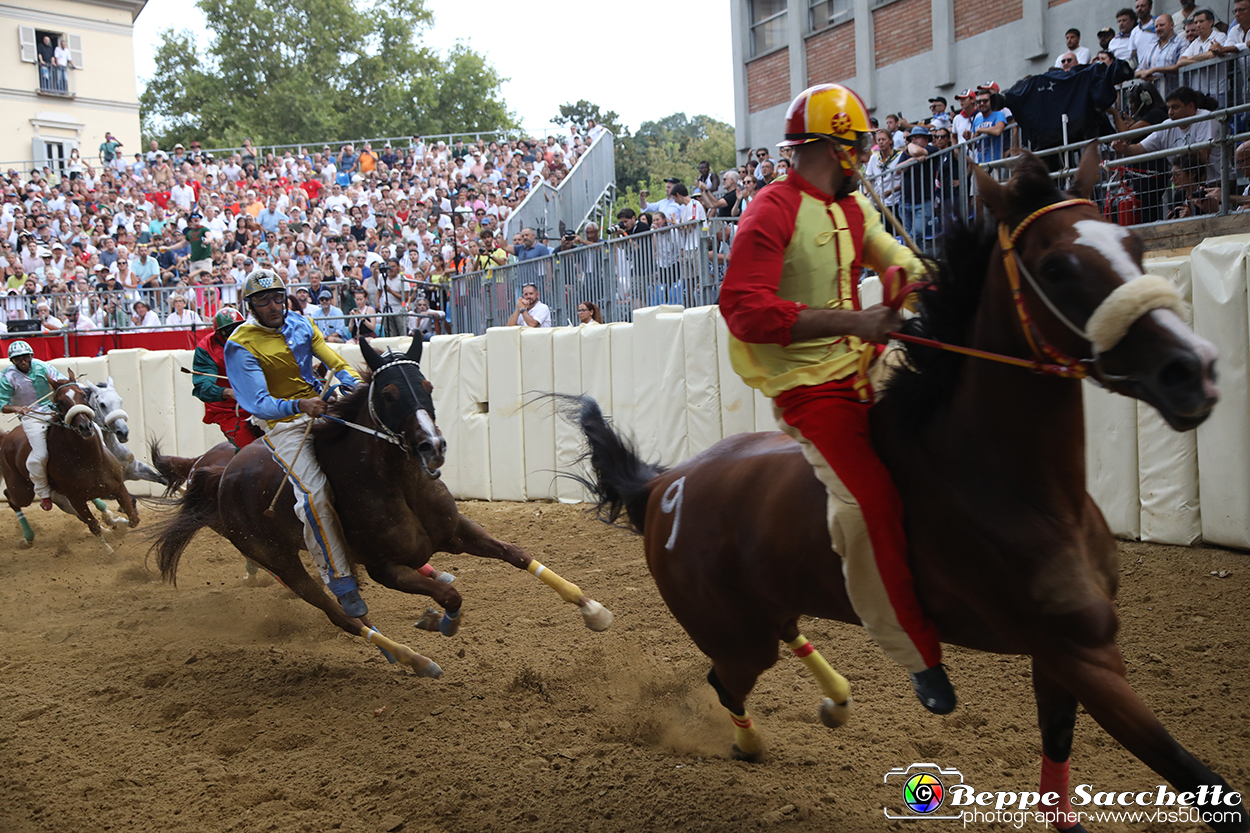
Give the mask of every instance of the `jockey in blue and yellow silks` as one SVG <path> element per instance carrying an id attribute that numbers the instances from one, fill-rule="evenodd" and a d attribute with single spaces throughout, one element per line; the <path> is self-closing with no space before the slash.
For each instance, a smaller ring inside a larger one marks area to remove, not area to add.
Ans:
<path id="1" fill-rule="evenodd" d="M 234 331 L 226 344 L 224 354 L 228 380 L 240 407 L 268 423 L 269 429 L 262 440 L 282 467 L 295 490 L 295 513 L 303 524 L 305 543 L 324 581 L 350 617 L 358 618 L 368 612 L 350 568 L 345 538 L 330 496 L 329 484 L 318 463 L 312 442 L 302 442 L 309 421 L 324 414 L 328 405 L 322 397 L 323 383 L 313 372 L 314 357 L 324 363 L 338 382 L 351 388 L 361 381 L 353 369 L 336 353 L 329 348 L 312 320 L 286 312 L 286 289 L 281 279 L 273 271 L 261 269 L 249 275 L 242 294 L 253 316 Z"/>

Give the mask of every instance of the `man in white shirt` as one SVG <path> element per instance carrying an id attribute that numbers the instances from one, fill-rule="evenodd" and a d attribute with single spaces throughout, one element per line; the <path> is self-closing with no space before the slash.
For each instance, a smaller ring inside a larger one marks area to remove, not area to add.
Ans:
<path id="1" fill-rule="evenodd" d="M 161 327 L 161 323 L 158 317 L 148 306 L 144 301 L 140 300 L 133 303 L 133 313 L 131 319 L 135 327 L 149 328 L 153 329 Z"/>
<path id="2" fill-rule="evenodd" d="M 1135 0 L 1134 11 L 1137 18 L 1137 25 L 1130 35 L 1135 57 L 1139 64 L 1146 50 L 1155 38 L 1156 34 L 1155 24 L 1152 13 L 1152 0 Z"/>
<path id="3" fill-rule="evenodd" d="M 183 210 L 189 212 L 195 200 L 195 191 L 193 187 L 187 183 L 185 175 L 180 173 L 176 175 L 176 185 L 171 189 L 170 196 L 170 200 L 176 205 Z"/>
<path id="4" fill-rule="evenodd" d="M 342 187 L 336 183 L 330 187 L 331 195 L 325 198 L 324 203 L 326 210 L 331 210 L 338 206 L 344 212 L 350 207 L 351 203 L 350 198 L 342 193 Z"/>
<path id="5" fill-rule="evenodd" d="M 1250 0 L 1235 0 L 1233 11 L 1235 22 L 1225 35 L 1225 42 L 1223 46 L 1212 48 L 1217 56 L 1224 56 L 1240 51 L 1250 50 Z"/>
<path id="6" fill-rule="evenodd" d="M 542 327 L 550 328 L 552 325 L 550 307 L 538 300 L 538 287 L 533 284 L 527 284 L 523 286 L 522 297 L 518 300 L 516 310 L 508 320 L 507 326 Z"/>
<path id="7" fill-rule="evenodd" d="M 1134 44 L 1132 34 L 1137 24 L 1136 16 L 1131 9 L 1124 8 L 1118 12 L 1116 17 L 1119 30 L 1111 40 L 1106 50 L 1116 58 L 1120 60 L 1128 61 L 1132 58 Z"/>
<path id="8" fill-rule="evenodd" d="M 1214 14 L 1208 9 L 1203 9 L 1194 13 L 1193 18 L 1197 25 L 1197 36 L 1188 46 L 1182 54 L 1181 66 L 1206 60 L 1215 56 L 1213 48 L 1225 46 L 1225 35 L 1216 29 Z"/>
<path id="9" fill-rule="evenodd" d="M 1167 96 L 1169 118 L 1160 124 L 1158 128 L 1139 143 L 1130 144 L 1125 140 L 1117 140 L 1112 143 L 1113 150 L 1129 156 L 1173 148 L 1183 150 L 1195 144 L 1202 144 L 1212 140 L 1212 120 L 1200 121 L 1181 127 L 1173 127 L 1171 123 L 1187 118 L 1209 114 L 1209 111 L 1198 106 L 1201 95 L 1187 87 L 1180 87 Z M 1222 158 L 1219 145 L 1206 150 L 1194 151 L 1208 163 L 1207 172 L 1199 178 L 1199 182 L 1218 181 Z"/>
<path id="10" fill-rule="evenodd" d="M 1065 53 L 1072 52 L 1076 56 L 1078 64 L 1083 65 L 1089 64 L 1092 57 L 1091 53 L 1089 49 L 1080 45 L 1081 32 L 1075 28 L 1071 28 L 1065 33 L 1066 49 Z M 1057 68 L 1062 68 L 1060 63 L 1063 56 L 1062 53 L 1053 66 Z"/>

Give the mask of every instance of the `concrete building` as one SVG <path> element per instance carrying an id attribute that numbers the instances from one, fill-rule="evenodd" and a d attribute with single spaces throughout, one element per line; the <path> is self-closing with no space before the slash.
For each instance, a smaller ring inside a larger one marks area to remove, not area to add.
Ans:
<path id="1" fill-rule="evenodd" d="M 1022 77 L 1046 71 L 1065 50 L 1065 31 L 1072 27 L 1081 30 L 1081 45 L 1098 52 L 1097 30 L 1116 26 L 1115 11 L 1134 4 L 1128 0 L 731 0 L 736 140 L 738 151 L 772 145 L 781 139 L 785 112 L 791 99 L 812 83 L 843 82 L 854 89 L 879 119 L 887 112 L 901 112 L 911 120 L 929 117 L 928 98 L 943 95 L 955 110 L 954 93 L 995 80 L 1004 92 Z M 1156 2 L 1153 14 L 1176 12 L 1180 2 Z"/>
<path id="2" fill-rule="evenodd" d="M 0 4 L 0 37 L 9 38 L 13 48 L 0 50 L 0 99 L 4 100 L 0 131 L 0 168 L 63 167 L 75 147 L 84 159 L 98 166 L 98 148 L 108 130 L 123 143 L 123 152 L 133 153 L 140 150 L 140 122 L 132 38 L 133 24 L 147 0 L 3 0 Z M 68 67 L 48 66 L 39 57 L 62 43 L 69 56 Z"/>

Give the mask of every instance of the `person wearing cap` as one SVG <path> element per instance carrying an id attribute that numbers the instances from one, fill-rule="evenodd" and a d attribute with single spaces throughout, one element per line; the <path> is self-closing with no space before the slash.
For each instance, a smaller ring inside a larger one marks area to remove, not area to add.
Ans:
<path id="1" fill-rule="evenodd" d="M 202 224 L 202 218 L 198 211 L 192 211 L 188 218 L 188 224 L 184 232 L 185 239 L 190 244 L 189 267 L 188 275 L 200 271 L 211 271 L 213 266 L 212 259 L 212 247 L 210 230 Z"/>
<path id="2" fill-rule="evenodd" d="M 317 293 L 318 306 L 307 315 L 315 322 L 328 342 L 335 343 L 345 343 L 350 340 L 350 333 L 345 321 L 343 311 L 333 304 L 333 292 L 323 289 Z"/>
<path id="3" fill-rule="evenodd" d="M 50 364 L 34 357 L 32 347 L 25 340 L 17 340 L 9 344 L 7 355 L 11 363 L 0 375 L 0 412 L 18 415 L 31 449 L 26 461 L 26 468 L 43 511 L 50 511 L 52 507 L 50 486 L 46 475 L 47 457 L 46 432 L 55 412 L 51 402 L 51 381 L 66 381 L 66 377 Z"/>
<path id="4" fill-rule="evenodd" d="M 226 343 L 232 333 L 246 319 L 237 309 L 227 307 L 218 312 L 213 321 L 213 331 L 201 338 L 193 354 L 192 373 L 193 395 L 204 403 L 205 409 L 203 420 L 204 424 L 215 424 L 221 429 L 225 437 L 237 450 L 262 437 L 262 432 L 250 419 L 250 414 L 238 406 L 234 393 L 227 380 L 224 353 Z"/>
<path id="5" fill-rule="evenodd" d="M 1007 118 L 1002 110 L 994 110 L 992 106 L 993 97 L 997 92 L 997 83 L 978 87 L 976 95 L 977 113 L 972 122 L 972 137 L 977 140 L 977 160 L 982 163 L 996 161 L 1003 157 L 1007 124 Z"/>
<path id="6" fill-rule="evenodd" d="M 929 156 L 937 153 L 937 149 L 931 142 L 931 133 L 925 126 L 917 125 L 909 132 L 908 141 L 903 151 L 903 157 L 895 168 L 901 180 L 901 217 L 906 231 L 917 245 L 922 246 L 933 237 L 933 203 L 935 191 L 935 171 L 933 163 L 927 160 Z"/>
<path id="7" fill-rule="evenodd" d="M 99 159 L 101 166 L 107 168 L 116 156 L 118 148 L 122 147 L 122 143 L 114 137 L 112 133 L 106 131 L 104 140 L 99 147 Z"/>
<path id="8" fill-rule="evenodd" d="M 262 440 L 286 474 L 295 492 L 295 513 L 303 525 L 305 544 L 329 590 L 337 597 L 346 615 L 357 618 L 369 612 L 350 569 L 348 550 L 328 482 L 318 462 L 314 443 L 303 443 L 308 422 L 326 413 L 325 383 L 313 372 L 314 359 L 323 362 L 330 373 L 327 381 L 352 388 L 360 382 L 359 376 L 339 354 L 330 349 L 312 319 L 286 312 L 286 284 L 272 270 L 258 269 L 249 275 L 242 294 L 252 316 L 225 341 L 224 358 L 229 385 L 240 406 L 268 423 L 269 429 Z"/>
<path id="9" fill-rule="evenodd" d="M 873 448 L 868 423 L 870 388 L 866 379 L 857 379 L 861 356 L 868 360 L 903 322 L 899 311 L 883 304 L 859 310 L 856 293 L 863 264 L 885 275 L 890 266 L 902 267 L 884 286 L 887 301 L 926 271 L 917 257 L 885 231 L 879 213 L 857 188 L 857 159 L 868 144 L 871 127 L 866 107 L 854 92 L 842 85 L 826 84 L 805 89 L 788 107 L 784 141 L 794 148 L 792 172 L 783 180 L 761 191 L 741 218 L 718 302 L 730 333 L 729 353 L 734 371 L 772 400 L 779 427 L 802 445 L 804 455 L 827 490 L 829 530 L 834 550 L 843 558 L 848 597 L 871 638 L 910 673 L 914 690 L 926 709 L 944 715 L 955 708 L 956 696 L 942 665 L 938 633 L 918 604 L 908 562 L 900 499 L 889 474 Z"/>
<path id="10" fill-rule="evenodd" d="M 947 110 L 948 104 L 947 99 L 943 96 L 937 96 L 929 99 L 929 103 L 931 114 L 929 122 L 932 129 L 940 127 L 950 128 L 951 123 L 951 115 Z"/>
<path id="11" fill-rule="evenodd" d="M 1108 51 L 1111 42 L 1115 35 L 1115 30 L 1111 27 L 1103 27 L 1097 32 L 1097 36 L 1100 46 L 1100 51 Z"/>
<path id="12" fill-rule="evenodd" d="M 646 189 L 640 190 L 639 195 L 642 212 L 650 212 L 657 211 L 667 216 L 675 212 L 677 208 L 676 203 L 672 196 L 673 187 L 682 181 L 676 177 L 669 177 L 664 180 L 666 194 L 665 198 L 655 202 L 647 202 L 646 198 L 650 192 Z"/>

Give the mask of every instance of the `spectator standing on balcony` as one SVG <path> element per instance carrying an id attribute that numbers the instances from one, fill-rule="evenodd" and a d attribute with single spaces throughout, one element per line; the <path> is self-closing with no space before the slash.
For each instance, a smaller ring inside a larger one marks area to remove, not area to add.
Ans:
<path id="1" fill-rule="evenodd" d="M 524 284 L 521 298 L 517 302 L 516 310 L 508 320 L 507 326 L 521 326 L 537 328 L 544 327 L 548 328 L 552 326 L 550 308 L 539 300 L 538 288 L 534 283 Z"/>
<path id="2" fill-rule="evenodd" d="M 951 125 L 951 114 L 947 111 L 948 103 L 944 96 L 937 96 L 929 99 L 929 105 L 931 113 L 929 121 L 931 129 L 935 129 L 939 127 L 949 128 Z"/>
<path id="3" fill-rule="evenodd" d="M 666 198 L 653 203 L 646 200 L 650 192 L 644 189 L 639 192 L 641 211 L 645 213 L 656 211 L 666 214 L 672 213 L 675 205 L 671 195 L 673 187 L 681 181 L 674 177 L 665 179 Z M 761 164 L 768 161 L 771 166 L 771 160 L 767 159 L 767 151 L 761 150 L 764 155 L 761 159 Z M 761 167 L 757 164 L 757 170 Z"/>
<path id="4" fill-rule="evenodd" d="M 1138 51 L 1138 68 L 1135 73 L 1135 78 L 1157 84 L 1165 94 L 1177 85 L 1180 58 L 1187 45 L 1184 39 L 1175 33 L 1172 15 L 1162 14 L 1155 19 L 1155 37 L 1146 47 L 1144 52 Z M 1249 8 L 1250 0 L 1242 0 Z"/>
<path id="5" fill-rule="evenodd" d="M 1182 54 L 1179 63 L 1181 67 L 1216 57 L 1216 49 L 1221 49 L 1225 44 L 1225 35 L 1215 28 L 1215 14 L 1209 9 L 1200 9 L 1191 16 L 1195 23 L 1197 32 L 1196 38 L 1190 43 Z"/>
<path id="6" fill-rule="evenodd" d="M 699 176 L 697 182 L 700 189 L 703 193 L 714 193 L 720 189 L 720 178 L 718 174 L 710 168 L 710 163 L 706 160 L 699 162 L 698 169 Z"/>
<path id="7" fill-rule="evenodd" d="M 1155 22 L 1152 13 L 1152 0 L 1135 0 L 1134 11 L 1138 23 L 1130 35 L 1135 57 L 1139 64 L 1148 46 L 1155 40 L 1156 30 Z"/>
<path id="8" fill-rule="evenodd" d="M 49 35 L 44 35 L 37 48 L 37 55 L 41 79 L 41 86 L 47 89 L 52 89 L 52 68 L 55 64 L 55 47 Z"/>
<path id="9" fill-rule="evenodd" d="M 65 82 L 65 70 L 70 69 L 77 69 L 73 64 L 71 54 L 66 36 L 62 36 L 54 53 L 55 63 L 59 70 L 61 75 L 60 81 L 62 85 L 62 92 L 66 91 Z"/>
<path id="10" fill-rule="evenodd" d="M 1105 49 L 1118 59 L 1128 61 L 1132 58 L 1134 42 L 1132 36 L 1137 23 L 1136 15 L 1131 8 L 1121 8 L 1116 14 L 1118 30 Z"/>
<path id="11" fill-rule="evenodd" d="M 932 163 L 927 161 L 928 155 L 937 153 L 937 148 L 930 143 L 931 135 L 929 130 L 922 126 L 916 126 L 911 129 L 908 141 L 895 168 L 901 180 L 902 208 L 902 219 L 906 231 L 919 246 L 923 246 L 925 241 L 932 238 L 933 202 L 935 187 L 935 171 Z"/>
<path id="12" fill-rule="evenodd" d="M 1078 64 L 1083 65 L 1089 64 L 1092 59 L 1092 55 L 1089 49 L 1080 45 L 1081 32 L 1075 28 L 1070 28 L 1065 34 L 1065 43 L 1066 51 L 1071 52 L 1076 56 Z M 1054 66 L 1057 68 L 1062 68 L 1058 58 Z"/>

